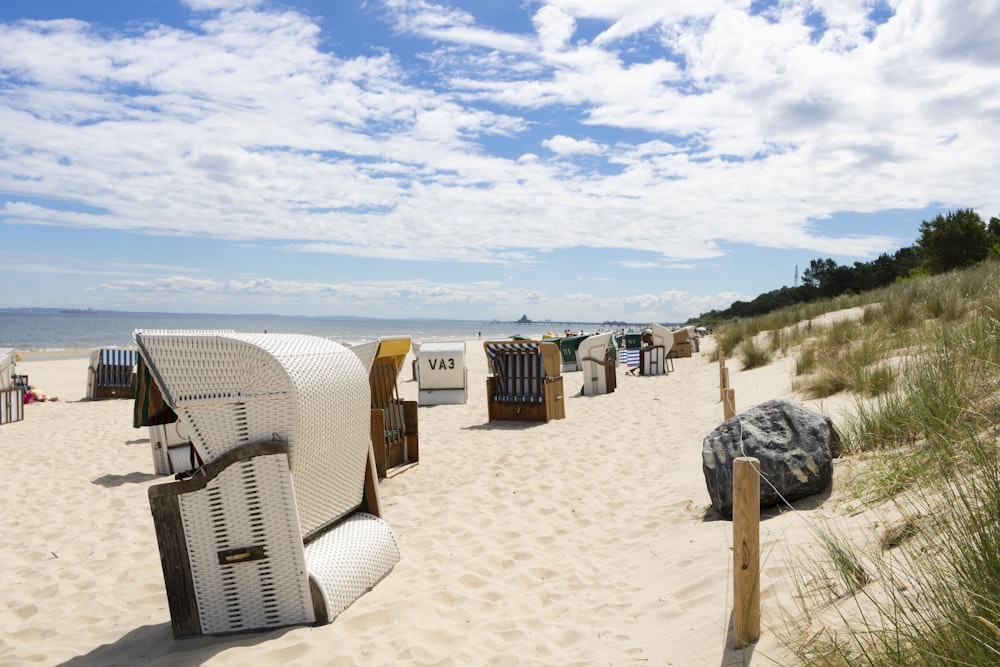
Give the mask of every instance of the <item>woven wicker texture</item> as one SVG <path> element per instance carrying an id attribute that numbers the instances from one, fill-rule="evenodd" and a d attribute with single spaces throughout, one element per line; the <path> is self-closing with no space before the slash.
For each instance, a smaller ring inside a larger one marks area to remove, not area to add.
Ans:
<path id="1" fill-rule="evenodd" d="M 367 371 L 370 371 L 373 362 L 376 356 L 380 342 L 377 338 L 376 340 L 362 342 L 350 346 L 350 348 L 360 360 Z"/>
<path id="2" fill-rule="evenodd" d="M 289 464 L 294 483 L 303 538 L 359 507 L 363 492 L 363 479 L 370 438 L 370 390 L 367 370 L 351 350 L 325 338 L 294 334 L 268 334 L 136 332 L 136 340 L 167 401 L 179 416 L 203 460 L 208 462 L 236 445 L 277 436 L 289 442 Z"/>
<path id="3" fill-rule="evenodd" d="M 206 634 L 226 633 L 310 623 L 315 621 L 296 513 L 295 498 L 290 482 L 286 455 L 269 455 L 247 459 L 226 469 L 200 492 L 181 495 L 180 504 L 202 630 Z M 220 565 L 219 552 L 263 545 L 266 559 Z"/>
<path id="4" fill-rule="evenodd" d="M 309 586 L 310 576 L 322 591 L 330 620 L 390 572 L 400 556 L 390 526 L 377 517 L 356 512 L 361 504 L 370 449 L 370 389 L 368 369 L 353 351 L 327 339 L 294 334 L 240 334 L 229 332 L 158 332 L 134 334 L 142 355 L 163 394 L 206 463 L 241 444 L 278 437 L 288 442 L 288 455 L 257 456 L 228 467 L 204 489 L 181 496 L 181 513 L 203 633 L 228 633 L 315 621 Z M 266 557 L 220 565 L 220 552 L 263 547 Z"/>
<path id="5" fill-rule="evenodd" d="M 350 605 L 355 599 L 369 590 L 390 572 L 400 557 L 397 543 L 389 526 L 379 518 L 369 514 L 359 513 L 348 518 L 335 529 L 324 534 L 306 545 L 305 556 L 310 574 L 315 580 L 323 594 L 328 614 L 331 620 Z"/>
<path id="6" fill-rule="evenodd" d="M 171 474 L 170 460 L 168 454 L 168 447 L 166 439 L 162 429 L 158 427 L 150 427 L 149 429 L 152 455 L 154 463 L 154 472 L 159 475 L 167 475 Z"/>

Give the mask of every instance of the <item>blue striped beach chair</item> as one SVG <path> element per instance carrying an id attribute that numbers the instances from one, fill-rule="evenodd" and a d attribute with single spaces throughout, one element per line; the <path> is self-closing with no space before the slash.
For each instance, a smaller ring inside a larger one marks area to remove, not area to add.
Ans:
<path id="1" fill-rule="evenodd" d="M 565 418 L 565 405 L 561 372 L 562 358 L 558 345 L 550 342 L 522 341 L 486 341 L 484 347 L 490 372 L 487 380 L 488 420 L 506 420 L 547 421 Z"/>
<path id="2" fill-rule="evenodd" d="M 92 352 L 88 372 L 88 383 L 87 398 L 94 399 L 135 399 L 137 350 L 131 349 L 105 348 Z"/>

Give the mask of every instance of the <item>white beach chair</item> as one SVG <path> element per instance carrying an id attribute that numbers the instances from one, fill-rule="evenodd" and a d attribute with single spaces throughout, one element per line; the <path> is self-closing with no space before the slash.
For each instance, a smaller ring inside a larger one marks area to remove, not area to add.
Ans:
<path id="1" fill-rule="evenodd" d="M 155 473 L 161 475 L 170 475 L 193 470 L 199 465 L 190 437 L 186 432 L 184 423 L 178 420 L 173 422 L 148 426 Z"/>
<path id="2" fill-rule="evenodd" d="M 464 341 L 452 342 L 426 342 L 420 346 L 416 356 L 416 362 L 418 386 L 418 405 L 465 404 L 468 398 L 468 371 L 466 361 L 466 345 Z"/>
<path id="3" fill-rule="evenodd" d="M 609 332 L 591 336 L 582 341 L 577 350 L 577 359 L 584 378 L 582 390 L 583 395 L 588 396 L 610 393 L 616 389 L 617 383 L 616 368 L 617 364 L 613 358 L 609 359 L 609 348 L 613 353 L 612 336 Z"/>
<path id="4" fill-rule="evenodd" d="M 150 487 L 149 496 L 159 546 L 174 636 L 223 634 L 329 622 L 390 572 L 400 557 L 394 534 L 380 515 L 380 501 L 370 437 L 369 370 L 352 351 L 328 339 L 294 334 L 135 333 L 141 354 L 169 406 L 176 412 L 204 464 L 187 478 Z"/>
<path id="5" fill-rule="evenodd" d="M 654 322 L 649 325 L 652 335 L 652 344 L 643 349 L 642 359 L 640 366 L 640 375 L 657 375 L 666 374 L 674 370 L 672 358 L 669 353 L 673 344 L 673 334 L 669 329 L 662 325 Z"/>
<path id="6" fill-rule="evenodd" d="M 183 422 L 178 421 L 172 410 L 164 404 L 161 391 L 153 379 L 141 356 L 137 355 L 136 366 L 135 402 L 133 410 L 133 424 L 135 428 L 148 427 L 155 474 L 171 475 L 192 470 L 201 465 Z M 175 335 L 187 333 L 199 334 L 218 333 L 228 334 L 237 332 L 233 330 L 212 329 L 214 330 L 143 330 L 142 334 L 164 333 Z"/>
<path id="7" fill-rule="evenodd" d="M 0 349 L 0 425 L 23 420 L 23 404 L 24 388 L 13 385 L 15 349 L 10 348 Z"/>
<path id="8" fill-rule="evenodd" d="M 2 348 L 0 351 L 0 389 L 7 389 L 13 385 L 13 380 L 15 360 L 15 350 L 12 348 Z"/>

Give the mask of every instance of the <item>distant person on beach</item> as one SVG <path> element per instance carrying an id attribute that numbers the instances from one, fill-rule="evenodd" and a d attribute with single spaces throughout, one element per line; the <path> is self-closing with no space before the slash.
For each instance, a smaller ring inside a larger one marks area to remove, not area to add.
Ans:
<path id="1" fill-rule="evenodd" d="M 58 401 L 57 397 L 48 398 L 45 394 L 40 392 L 32 386 L 29 386 L 23 397 L 23 403 L 28 404 L 36 402 L 54 401 Z"/>

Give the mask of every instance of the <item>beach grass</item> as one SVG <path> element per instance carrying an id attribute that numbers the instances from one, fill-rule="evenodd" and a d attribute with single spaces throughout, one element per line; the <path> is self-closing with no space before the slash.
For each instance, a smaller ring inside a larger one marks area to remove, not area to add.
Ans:
<path id="1" fill-rule="evenodd" d="M 803 665 L 824 665 L 1000 665 L 1000 262 L 989 262 L 968 270 L 906 281 L 846 300 L 823 302 L 829 313 L 850 302 L 859 315 L 818 326 L 806 322 L 788 323 L 780 315 L 723 328 L 718 333 L 737 350 L 750 337 L 779 328 L 807 334 L 790 344 L 787 334 L 771 334 L 771 353 L 795 355 L 795 389 L 809 398 L 848 394 L 854 405 L 837 425 L 848 462 L 860 471 L 842 491 L 878 519 L 869 539 L 837 534 L 827 527 L 817 533 L 818 558 L 798 566 L 799 588 L 807 590 L 784 638 Z M 831 581 L 819 591 L 808 582 Z M 813 321 L 823 313 L 812 310 Z"/>

